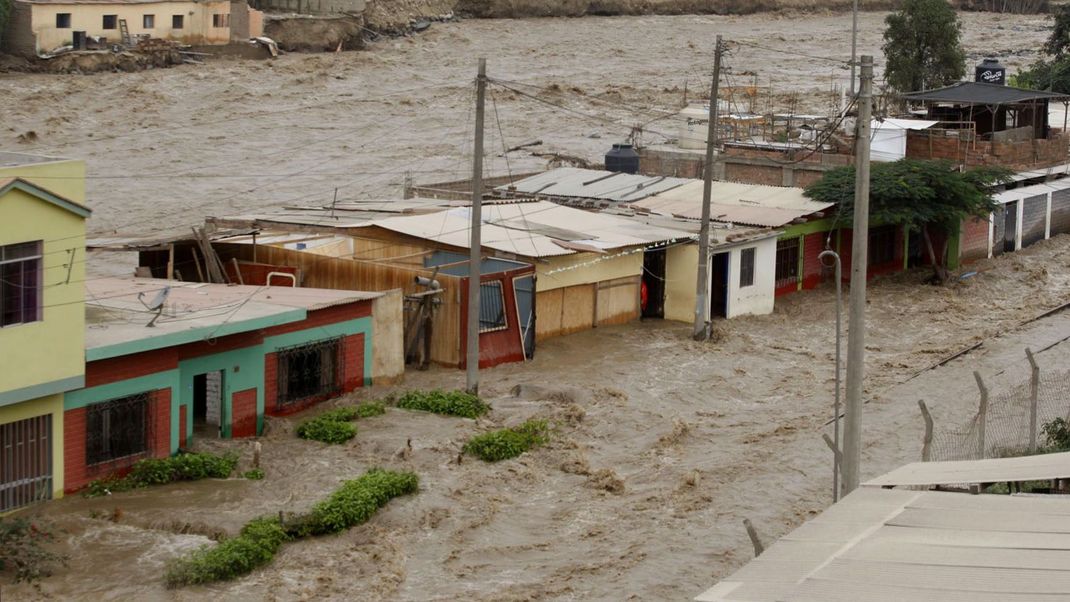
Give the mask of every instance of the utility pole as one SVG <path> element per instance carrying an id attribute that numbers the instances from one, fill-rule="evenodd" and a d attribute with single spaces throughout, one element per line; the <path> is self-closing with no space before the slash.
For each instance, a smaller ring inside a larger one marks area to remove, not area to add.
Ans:
<path id="1" fill-rule="evenodd" d="M 856 173 L 849 301 L 848 347 L 842 483 L 844 495 L 848 494 L 859 486 L 861 450 L 861 417 L 864 373 L 865 315 L 869 210 L 871 109 L 873 74 L 873 59 L 871 55 L 862 55 L 861 60 L 860 86 L 855 149 Z"/>
<path id="2" fill-rule="evenodd" d="M 481 204 L 483 191 L 482 178 L 486 76 L 486 59 L 482 58 L 478 61 L 477 90 L 477 101 L 475 121 L 475 136 L 473 154 L 469 276 L 467 328 L 466 371 L 466 389 L 469 393 L 478 394 L 479 382 L 479 331 L 481 271 Z"/>
<path id="3" fill-rule="evenodd" d="M 708 336 L 707 320 L 710 300 L 709 271 L 709 239 L 713 169 L 718 130 L 718 104 L 719 82 L 723 47 L 721 35 L 717 35 L 714 59 L 714 69 L 711 87 L 708 129 L 704 174 L 703 202 L 702 206 L 696 292 L 696 305 L 693 338 L 697 340 L 705 340 Z"/>
<path id="4" fill-rule="evenodd" d="M 858 20 L 858 0 L 853 0 L 852 25 L 851 50 L 851 62 L 850 66 L 851 70 L 850 81 L 850 96 L 854 97 L 855 89 L 856 68 L 857 60 L 857 42 Z"/>

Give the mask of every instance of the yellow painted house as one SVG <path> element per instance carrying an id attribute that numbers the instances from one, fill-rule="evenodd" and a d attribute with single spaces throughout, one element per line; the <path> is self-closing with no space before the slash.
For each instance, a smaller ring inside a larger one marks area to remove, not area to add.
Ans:
<path id="1" fill-rule="evenodd" d="M 84 340 L 85 220 L 91 212 L 81 202 L 84 198 L 84 165 L 77 161 L 25 159 L 21 169 L 12 153 L 0 153 L 0 514 L 41 499 L 63 495 L 63 394 L 84 386 Z M 51 176 L 60 188 L 78 199 L 61 196 L 39 184 L 36 176 Z M 28 177 L 10 177 L 17 172 Z"/>

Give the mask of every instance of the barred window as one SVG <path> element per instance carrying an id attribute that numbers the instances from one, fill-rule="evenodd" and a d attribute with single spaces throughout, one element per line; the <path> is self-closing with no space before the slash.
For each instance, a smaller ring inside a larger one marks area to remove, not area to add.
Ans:
<path id="1" fill-rule="evenodd" d="M 798 269 L 799 255 L 800 251 L 798 238 L 791 238 L 777 241 L 776 270 L 776 287 L 779 288 L 793 284 L 798 281 Z"/>
<path id="2" fill-rule="evenodd" d="M 485 282 L 480 285 L 479 329 L 480 333 L 502 330 L 507 328 L 503 288 L 501 281 Z"/>
<path id="3" fill-rule="evenodd" d="M 0 246 L 0 327 L 41 320 L 42 280 L 42 241 L 36 241 L 3 246 Z"/>
<path id="4" fill-rule="evenodd" d="M 278 406 L 284 406 L 316 398 L 326 397 L 340 392 L 342 387 L 342 370 L 343 364 L 341 338 L 333 338 L 280 350 L 278 354 L 277 383 Z"/>
<path id="5" fill-rule="evenodd" d="M 750 286 L 754 284 L 754 275 L 755 265 L 756 247 L 746 248 L 741 250 L 740 259 L 740 268 L 739 285 L 741 288 Z"/>
<path id="6" fill-rule="evenodd" d="M 148 450 L 150 421 L 149 400 L 149 393 L 141 393 L 88 406 L 86 417 L 86 464 L 91 465 L 140 454 Z"/>

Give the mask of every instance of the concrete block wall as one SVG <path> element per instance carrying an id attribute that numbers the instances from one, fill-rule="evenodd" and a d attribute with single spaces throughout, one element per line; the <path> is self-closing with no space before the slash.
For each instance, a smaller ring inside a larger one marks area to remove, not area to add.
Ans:
<path id="1" fill-rule="evenodd" d="M 1051 206 L 1050 233 L 1052 236 L 1062 233 L 1070 233 L 1070 190 L 1058 190 L 1051 193 Z"/>
<path id="2" fill-rule="evenodd" d="M 1047 231 L 1047 194 L 1041 194 L 1024 199 L 1021 233 L 1022 239 L 1022 246 L 1028 246 L 1045 238 Z"/>

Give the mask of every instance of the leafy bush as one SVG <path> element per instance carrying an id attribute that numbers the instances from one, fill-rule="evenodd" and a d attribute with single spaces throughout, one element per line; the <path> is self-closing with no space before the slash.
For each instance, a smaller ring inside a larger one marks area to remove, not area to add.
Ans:
<path id="1" fill-rule="evenodd" d="M 126 477 L 109 477 L 93 481 L 89 484 L 85 493 L 86 497 L 95 497 L 142 487 L 186 480 L 197 480 L 205 478 L 228 478 L 237 466 L 238 460 L 237 454 L 230 453 L 220 456 L 208 453 L 181 453 L 172 457 L 143 459 L 137 462 Z"/>
<path id="2" fill-rule="evenodd" d="M 1062 418 L 1056 418 L 1042 425 L 1042 431 L 1045 436 L 1047 444 L 1051 451 L 1063 451 L 1070 450 L 1070 424 Z"/>
<path id="3" fill-rule="evenodd" d="M 368 402 L 355 407 L 358 418 L 368 418 L 384 414 L 386 410 L 384 404 L 380 402 Z"/>
<path id="4" fill-rule="evenodd" d="M 245 472 L 242 476 L 246 479 L 251 480 L 262 480 L 265 476 L 265 472 L 260 468 L 255 468 Z"/>
<path id="5" fill-rule="evenodd" d="M 31 582 L 50 575 L 54 564 L 66 566 L 67 557 L 49 551 L 43 546 L 56 540 L 55 536 L 48 525 L 23 518 L 14 518 L 0 518 L 0 571 L 13 573 L 14 582 Z"/>
<path id="6" fill-rule="evenodd" d="M 167 570 L 165 578 L 168 586 L 172 587 L 230 579 L 247 573 L 271 561 L 281 544 L 290 539 L 276 517 L 262 517 L 249 522 L 243 528 L 238 537 L 226 540 L 216 545 L 202 548 L 194 552 L 187 557 L 172 562 Z"/>
<path id="7" fill-rule="evenodd" d="M 463 448 L 464 452 L 474 455 L 487 462 L 495 462 L 516 457 L 530 449 L 546 442 L 548 426 L 547 421 L 531 419 L 516 427 L 503 429 L 478 435 L 470 439 Z"/>
<path id="8" fill-rule="evenodd" d="M 301 423 L 296 429 L 296 433 L 300 438 L 319 441 L 331 444 L 341 444 L 355 437 L 357 433 L 357 427 L 347 422 L 357 417 L 356 408 L 347 407 L 328 411 Z"/>
<path id="9" fill-rule="evenodd" d="M 469 418 L 475 418 L 485 414 L 490 407 L 477 396 L 463 391 L 452 391 L 434 390 L 425 392 L 421 391 L 411 391 L 404 394 L 397 402 L 398 407 L 411 410 L 427 411 L 440 414 L 451 415 Z"/>
<path id="10" fill-rule="evenodd" d="M 177 559 L 169 565 L 166 575 L 167 584 L 172 587 L 230 579 L 247 573 L 271 561 L 282 543 L 295 538 L 338 532 L 366 521 L 392 498 L 416 492 L 418 488 L 418 479 L 414 473 L 402 473 L 373 469 L 357 479 L 347 481 L 327 499 L 315 505 L 310 513 L 288 519 L 282 525 L 277 517 L 262 517 L 249 522 L 242 530 L 239 536 L 222 542 L 215 546 L 202 548 L 183 558 Z"/>

